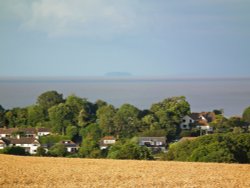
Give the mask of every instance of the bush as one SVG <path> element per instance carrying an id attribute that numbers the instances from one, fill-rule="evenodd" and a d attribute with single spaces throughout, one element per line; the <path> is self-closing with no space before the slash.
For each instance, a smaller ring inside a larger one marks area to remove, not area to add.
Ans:
<path id="1" fill-rule="evenodd" d="M 28 154 L 25 150 L 24 148 L 18 146 L 16 147 L 8 147 L 4 148 L 2 152 L 4 153 L 2 154 L 20 155 L 23 156 L 25 155 L 29 155 Z"/>
<path id="2" fill-rule="evenodd" d="M 242 163 L 250 163 L 250 134 L 242 133 L 243 134 L 238 133 L 236 134 L 230 133 L 225 134 L 216 134 L 212 135 L 202 136 L 192 141 L 185 141 L 176 143 L 171 145 L 167 154 L 165 158 L 168 160 L 185 161 L 190 161 L 211 162 L 225 162 L 229 163 L 233 162 Z"/>
<path id="3" fill-rule="evenodd" d="M 62 157 L 66 156 L 67 152 L 66 148 L 63 144 L 59 143 L 57 144 L 56 144 L 52 147 L 51 148 L 48 153 L 50 155 L 56 157 Z"/>
<path id="4" fill-rule="evenodd" d="M 121 142 L 118 142 L 112 146 L 108 154 L 108 158 L 117 159 L 129 159 L 148 160 L 152 160 L 153 158 L 151 151 L 147 147 L 143 146 L 139 146 L 138 143 L 134 142 L 129 140 L 130 141 L 126 141 L 123 145 Z"/>

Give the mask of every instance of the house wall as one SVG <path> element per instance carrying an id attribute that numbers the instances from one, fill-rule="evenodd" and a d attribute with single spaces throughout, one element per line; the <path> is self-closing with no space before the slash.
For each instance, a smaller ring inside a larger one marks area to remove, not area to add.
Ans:
<path id="1" fill-rule="evenodd" d="M 14 144 L 16 145 L 10 144 L 10 146 L 17 146 L 25 148 L 25 150 L 31 154 L 36 154 L 37 152 L 37 148 L 41 145 L 39 144 Z"/>
<path id="2" fill-rule="evenodd" d="M 106 144 L 113 144 L 117 141 L 115 140 L 103 140 L 103 143 Z"/>
<path id="3" fill-rule="evenodd" d="M 191 128 L 190 124 L 195 122 L 194 121 L 191 117 L 190 117 L 186 115 L 186 116 L 183 117 L 181 121 L 182 121 L 180 125 L 180 128 L 183 129 L 187 130 L 191 129 Z"/>
<path id="4" fill-rule="evenodd" d="M 50 132 L 38 132 L 38 136 L 45 136 L 50 134 Z"/>

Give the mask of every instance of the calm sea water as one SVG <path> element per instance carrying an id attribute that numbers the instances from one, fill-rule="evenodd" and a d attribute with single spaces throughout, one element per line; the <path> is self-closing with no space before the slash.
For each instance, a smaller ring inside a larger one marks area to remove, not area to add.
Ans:
<path id="1" fill-rule="evenodd" d="M 193 112 L 197 111 L 209 111 L 215 109 L 219 109 L 223 108 L 226 116 L 241 115 L 244 109 L 250 105 L 250 79 L 209 79 L 169 80 L 140 80 L 136 79 L 122 80 L 95 80 L 88 79 L 84 80 L 4 80 L 0 80 L 0 104 L 6 109 L 14 107 L 24 107 L 30 105 L 35 104 L 37 97 L 43 92 L 51 90 L 55 90 L 62 94 L 66 97 L 71 94 L 74 94 L 80 97 L 86 98 L 90 101 L 94 103 L 97 99 L 101 99 L 110 103 L 118 107 L 126 102 L 134 105 L 141 109 L 146 109 L 150 108 L 151 104 L 161 101 L 165 98 L 176 96 L 184 95 L 190 104 Z"/>

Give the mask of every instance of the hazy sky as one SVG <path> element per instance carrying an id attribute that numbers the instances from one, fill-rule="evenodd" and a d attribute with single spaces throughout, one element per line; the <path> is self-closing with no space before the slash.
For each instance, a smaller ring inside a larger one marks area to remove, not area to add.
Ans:
<path id="1" fill-rule="evenodd" d="M 250 64 L 250 0 L 244 0 L 31 0 L 0 0 L 0 77 L 9 76 L 101 76 L 108 72 L 128 72 L 136 76 L 185 77 L 244 77 L 249 76 Z"/>

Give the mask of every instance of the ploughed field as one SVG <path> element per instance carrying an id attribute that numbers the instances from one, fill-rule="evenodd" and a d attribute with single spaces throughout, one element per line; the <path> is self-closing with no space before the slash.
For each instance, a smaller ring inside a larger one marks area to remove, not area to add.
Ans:
<path id="1" fill-rule="evenodd" d="M 20 156 L 0 155 L 0 187 L 61 187 L 110 187 L 146 187 L 144 188 L 153 187 L 217 187 L 225 188 L 223 187 L 250 187 L 250 165 L 230 164 L 200 163 L 173 162 L 159 161 L 144 161 L 122 160 L 88 159 L 58 158 L 24 157 Z"/>

